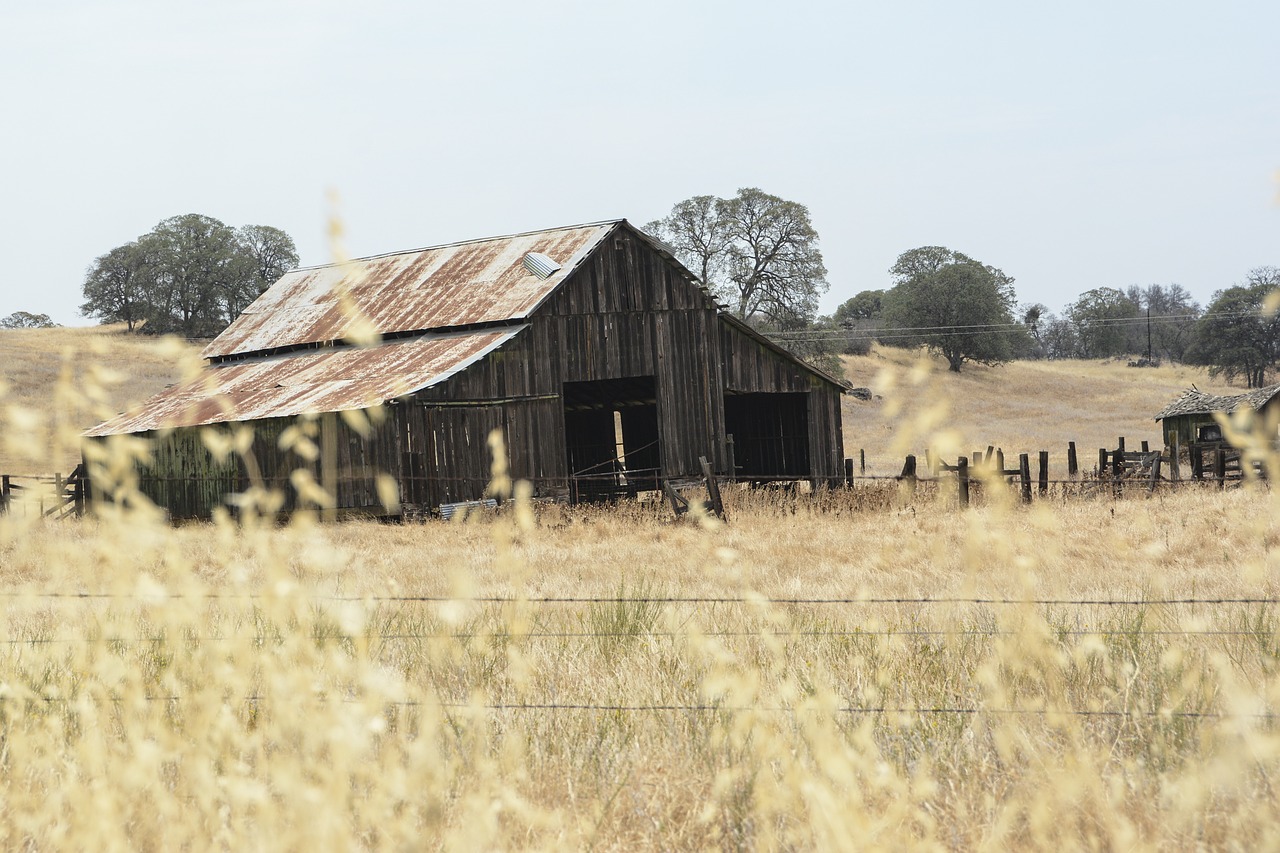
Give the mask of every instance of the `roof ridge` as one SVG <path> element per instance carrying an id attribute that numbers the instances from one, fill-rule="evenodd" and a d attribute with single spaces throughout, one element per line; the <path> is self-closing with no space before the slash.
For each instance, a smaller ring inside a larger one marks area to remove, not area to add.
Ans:
<path id="1" fill-rule="evenodd" d="M 310 271 L 340 266 L 345 263 L 360 262 L 442 249 L 556 232 L 616 225 L 628 222 L 624 217 L 569 225 L 523 231 L 506 234 L 461 240 L 414 248 L 379 253 L 352 258 L 347 261 L 334 261 L 326 263 L 295 267 L 287 272 Z"/>

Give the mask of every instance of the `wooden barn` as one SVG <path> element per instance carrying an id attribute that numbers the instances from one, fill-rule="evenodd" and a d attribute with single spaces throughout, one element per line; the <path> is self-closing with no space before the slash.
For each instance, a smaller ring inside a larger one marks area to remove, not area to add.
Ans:
<path id="1" fill-rule="evenodd" d="M 1212 395 L 1191 387 L 1154 417 L 1161 425 L 1167 447 L 1177 446 L 1188 447 L 1195 443 L 1222 441 L 1221 430 L 1214 417 L 1215 413 L 1230 414 L 1245 408 L 1261 413 L 1268 413 L 1274 417 L 1280 416 L 1280 383 L 1237 395 Z"/>
<path id="2" fill-rule="evenodd" d="M 750 480 L 838 481 L 842 474 L 841 381 L 807 365 L 725 312 L 668 249 L 623 219 L 447 245 L 292 271 L 272 286 L 203 351 L 208 366 L 196 380 L 169 388 L 140 407 L 89 430 L 91 438 L 127 433 L 151 437 L 153 461 L 140 473 L 142 490 L 175 518 L 204 517 L 256 480 L 286 493 L 286 509 L 298 505 L 289 474 L 302 467 L 336 493 L 340 510 L 381 513 L 377 478 L 393 477 L 405 508 L 431 513 L 449 504 L 482 498 L 489 476 L 488 434 L 497 428 L 505 437 L 512 477 L 530 481 L 538 497 L 578 500 L 632 493 L 700 474 L 699 457 L 706 457 L 716 472 Z M 255 427 L 250 457 L 219 458 L 206 450 L 202 429 L 239 422 Z M 303 429 L 313 436 L 305 445 L 329 452 L 302 452 L 290 441 Z M 349 413 L 372 409 L 369 430 Z"/>

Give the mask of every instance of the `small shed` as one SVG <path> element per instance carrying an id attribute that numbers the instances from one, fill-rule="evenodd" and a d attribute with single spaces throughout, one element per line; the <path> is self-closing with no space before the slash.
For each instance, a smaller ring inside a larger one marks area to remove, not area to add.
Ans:
<path id="1" fill-rule="evenodd" d="M 1280 384 L 1276 384 L 1237 395 L 1219 395 L 1209 394 L 1193 387 L 1187 390 L 1155 416 L 1155 420 L 1161 422 L 1166 446 L 1172 446 L 1175 434 L 1179 446 L 1186 447 L 1203 440 L 1220 441 L 1222 436 L 1216 429 L 1215 413 L 1229 414 L 1245 409 L 1280 416 Z M 1214 434 L 1202 436 L 1202 428 Z"/>
<path id="2" fill-rule="evenodd" d="M 294 269 L 273 285 L 202 352 L 208 363 L 202 374 L 87 432 L 92 439 L 126 432 L 150 439 L 152 461 L 139 472 L 142 491 L 175 518 L 204 517 L 255 482 L 281 490 L 288 510 L 300 501 L 290 474 L 301 468 L 332 488 L 342 511 L 381 513 L 378 484 L 394 481 L 403 508 L 425 512 L 483 497 L 489 478 L 488 434 L 498 429 L 506 441 L 511 476 L 531 482 L 536 496 L 578 501 L 639 492 L 667 481 L 700 476 L 703 456 L 716 472 L 742 479 L 838 482 L 843 472 L 840 396 L 848 388 L 841 379 L 808 365 L 726 312 L 665 245 L 622 219 L 390 253 L 351 263 Z M 240 458 L 220 459 L 207 450 L 200 431 L 232 424 L 253 425 L 253 447 Z M 326 453 L 300 453 L 294 441 L 301 429 Z"/>

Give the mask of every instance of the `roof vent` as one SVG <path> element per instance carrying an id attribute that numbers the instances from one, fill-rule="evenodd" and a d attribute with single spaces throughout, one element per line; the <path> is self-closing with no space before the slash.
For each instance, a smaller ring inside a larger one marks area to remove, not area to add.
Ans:
<path id="1" fill-rule="evenodd" d="M 561 265 L 545 255 L 534 252 L 529 252 L 524 257 L 522 262 L 524 267 L 530 272 L 544 280 L 548 278 L 556 272 L 561 269 Z"/>

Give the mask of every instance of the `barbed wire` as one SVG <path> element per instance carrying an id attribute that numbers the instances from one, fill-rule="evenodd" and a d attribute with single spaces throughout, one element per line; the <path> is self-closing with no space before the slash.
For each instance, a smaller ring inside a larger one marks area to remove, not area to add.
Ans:
<path id="1" fill-rule="evenodd" d="M 748 705 L 728 705 L 717 703 L 662 703 L 638 704 L 521 702 L 484 704 L 411 700 L 339 698 L 338 703 L 366 705 L 371 703 L 388 707 L 439 709 L 455 711 L 519 712 L 530 711 L 616 713 L 746 713 L 889 715 L 1025 716 L 1048 717 L 1198 719 L 1227 720 L 1280 720 L 1280 714 L 1266 711 L 1252 712 L 1185 711 L 1170 709 L 1123 709 L 992 708 L 965 706 L 864 706 L 842 705 L 831 708 Z M 67 704 L 82 701 L 80 696 L 53 697 L 40 695 L 24 697 L 11 695 L 0 696 L 0 703 L 40 701 L 49 704 Z M 137 701 L 174 703 L 188 701 L 191 697 L 176 694 L 150 695 L 138 697 L 107 697 L 107 701 L 116 704 Z M 236 699 L 236 704 L 263 704 L 275 701 L 273 697 L 253 695 Z M 335 701 L 328 697 L 312 696 L 321 701 Z M 286 700 L 295 704 L 296 696 Z"/>
<path id="2" fill-rule="evenodd" d="M 243 601 L 300 599 L 312 602 L 373 603 L 504 604 L 739 604 L 764 605 L 924 605 L 961 604 L 1007 606 L 1179 606 L 1183 605 L 1280 604 L 1280 597 L 1253 596 L 1235 597 L 1097 598 L 920 597 L 872 597 L 856 596 L 832 597 L 704 596 L 500 596 L 400 595 L 375 594 L 363 595 L 324 594 L 200 593 L 168 592 L 29 592 L 0 590 L 0 598 L 12 600 L 31 599 L 98 601 L 113 600 L 142 601 L 158 604 L 173 600 L 238 600 Z"/>

